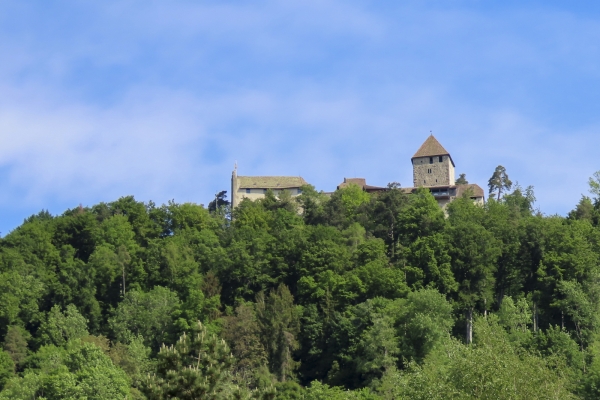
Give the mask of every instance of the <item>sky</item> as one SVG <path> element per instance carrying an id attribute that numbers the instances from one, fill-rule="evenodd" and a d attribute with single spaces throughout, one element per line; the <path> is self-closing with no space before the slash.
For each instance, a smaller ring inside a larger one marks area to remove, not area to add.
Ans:
<path id="1" fill-rule="evenodd" d="M 141 201 L 208 203 L 218 191 L 229 190 L 232 170 L 237 161 L 239 175 L 299 175 L 320 190 L 331 191 L 346 177 L 366 177 L 368 184 L 385 186 L 389 181 L 412 187 L 411 157 L 431 131 L 451 154 L 458 172 L 487 190 L 487 182 L 497 165 L 503 165 L 514 183 L 535 188 L 536 206 L 545 214 L 566 215 L 588 191 L 587 180 L 600 166 L 600 4 L 580 1 L 366 1 L 338 0 L 230 1 L 43 1 L 0 0 L 0 235 L 5 235 L 41 209 L 57 215 L 80 204 L 88 206 L 130 195 Z"/>

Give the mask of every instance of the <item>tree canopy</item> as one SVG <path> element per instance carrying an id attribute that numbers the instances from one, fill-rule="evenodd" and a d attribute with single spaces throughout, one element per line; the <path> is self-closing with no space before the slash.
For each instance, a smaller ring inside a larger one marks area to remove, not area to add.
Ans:
<path id="1" fill-rule="evenodd" d="M 600 397 L 600 172 L 589 179 L 592 198 L 584 196 L 567 216 L 546 216 L 534 208 L 536 199 L 532 187 L 514 186 L 500 165 L 488 183 L 495 198 L 480 206 L 466 196 L 456 199 L 443 211 L 427 188 L 407 194 L 394 182 L 385 191 L 369 194 L 354 184 L 326 196 L 307 185 L 297 198 L 268 191 L 263 200 L 243 200 L 233 211 L 223 190 L 207 206 L 173 202 L 159 206 L 126 197 L 88 207 L 76 207 L 56 216 L 43 211 L 26 219 L 23 224 L 0 240 L 0 399 L 398 399 L 570 399 L 594 399 Z"/>

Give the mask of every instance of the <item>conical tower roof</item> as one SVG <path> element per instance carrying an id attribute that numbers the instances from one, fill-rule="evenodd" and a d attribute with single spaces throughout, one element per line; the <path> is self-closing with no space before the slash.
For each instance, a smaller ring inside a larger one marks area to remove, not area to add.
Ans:
<path id="1" fill-rule="evenodd" d="M 450 154 L 439 142 L 433 135 L 430 135 L 420 147 L 410 160 L 417 158 L 424 157 L 428 157 L 441 156 L 445 155 L 449 156 L 452 163 L 454 166 L 454 163 Z"/>

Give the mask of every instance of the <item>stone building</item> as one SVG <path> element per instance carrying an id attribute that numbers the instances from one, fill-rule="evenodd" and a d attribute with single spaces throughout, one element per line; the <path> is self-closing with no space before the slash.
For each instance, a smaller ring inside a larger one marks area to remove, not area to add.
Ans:
<path id="1" fill-rule="evenodd" d="M 337 190 L 342 188 L 347 187 L 352 184 L 357 185 L 365 191 L 369 193 L 373 193 L 388 190 L 386 187 L 380 187 L 376 186 L 368 185 L 365 178 L 344 178 L 343 182 L 337 186 Z"/>
<path id="2" fill-rule="evenodd" d="M 413 167 L 413 186 L 417 187 L 421 186 L 428 187 L 434 186 L 455 185 L 455 165 L 449 153 L 443 147 L 433 135 L 430 135 L 417 151 L 411 159 Z"/>
<path id="3" fill-rule="evenodd" d="M 480 204 L 484 204 L 484 191 L 478 184 L 465 184 L 455 185 L 455 164 L 450 154 L 439 142 L 433 135 L 430 135 L 417 151 L 411 159 L 413 167 L 413 188 L 403 188 L 407 192 L 413 192 L 419 187 L 424 187 L 428 188 L 437 201 L 440 207 L 445 208 L 447 204 L 464 194 L 468 194 L 475 203 Z"/>
<path id="4" fill-rule="evenodd" d="M 231 202 L 232 207 L 236 207 L 245 197 L 254 200 L 259 199 L 264 197 L 269 188 L 277 195 L 284 191 L 288 191 L 293 198 L 301 193 L 301 186 L 308 184 L 302 177 L 284 176 L 237 176 L 237 166 L 232 173 Z"/>
<path id="5" fill-rule="evenodd" d="M 429 190 L 437 201 L 439 206 L 444 209 L 452 201 L 466 193 L 475 203 L 484 205 L 484 190 L 476 184 L 456 184 L 455 177 L 455 164 L 450 154 L 433 135 L 430 135 L 417 151 L 411 159 L 413 170 L 413 186 L 401 189 L 408 194 L 413 193 L 420 187 L 424 187 Z M 232 207 L 236 207 L 243 198 L 248 198 L 252 200 L 263 198 L 268 189 L 273 190 L 276 196 L 282 191 L 289 191 L 293 198 L 301 193 L 301 186 L 308 184 L 302 177 L 280 176 L 237 176 L 237 166 L 232 173 L 232 186 L 231 195 Z M 343 182 L 337 186 L 338 190 L 353 184 L 357 185 L 367 192 L 374 193 L 390 190 L 386 187 L 368 185 L 365 178 L 344 178 Z"/>
<path id="6" fill-rule="evenodd" d="M 464 184 L 456 185 L 455 178 L 455 164 L 450 154 L 439 142 L 433 135 L 430 135 L 417 151 L 411 159 L 413 167 L 413 187 L 401 188 L 406 193 L 413 193 L 420 187 L 428 188 L 437 201 L 439 206 L 444 209 L 452 201 L 466 193 L 475 203 L 483 205 L 484 201 L 484 192 L 482 188 L 476 184 Z M 365 191 L 371 193 L 389 190 L 387 187 L 381 187 L 368 185 L 365 178 L 344 178 L 344 182 L 337 186 L 337 190 L 352 184 L 356 184 Z"/>

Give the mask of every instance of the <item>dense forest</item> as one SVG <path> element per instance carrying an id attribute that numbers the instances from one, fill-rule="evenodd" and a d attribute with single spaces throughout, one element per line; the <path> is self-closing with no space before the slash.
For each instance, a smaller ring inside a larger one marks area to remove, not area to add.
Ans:
<path id="1" fill-rule="evenodd" d="M 308 185 L 296 199 L 284 192 L 254 202 L 247 200 L 231 211 L 223 191 L 208 206 L 170 202 L 161 206 L 124 197 L 113 202 L 71 209 L 56 217 L 42 210 L 0 240 L 0 399 L 503 399 L 600 399 L 600 172 L 589 180 L 591 197 L 584 196 L 568 216 L 545 215 L 536 209 L 533 188 L 513 187 L 505 174 L 490 178 L 490 197 L 484 206 L 474 205 L 467 195 L 452 202 L 444 212 L 426 188 L 406 195 L 395 182 L 385 191 L 371 195 L 352 185 L 327 196 Z"/>

